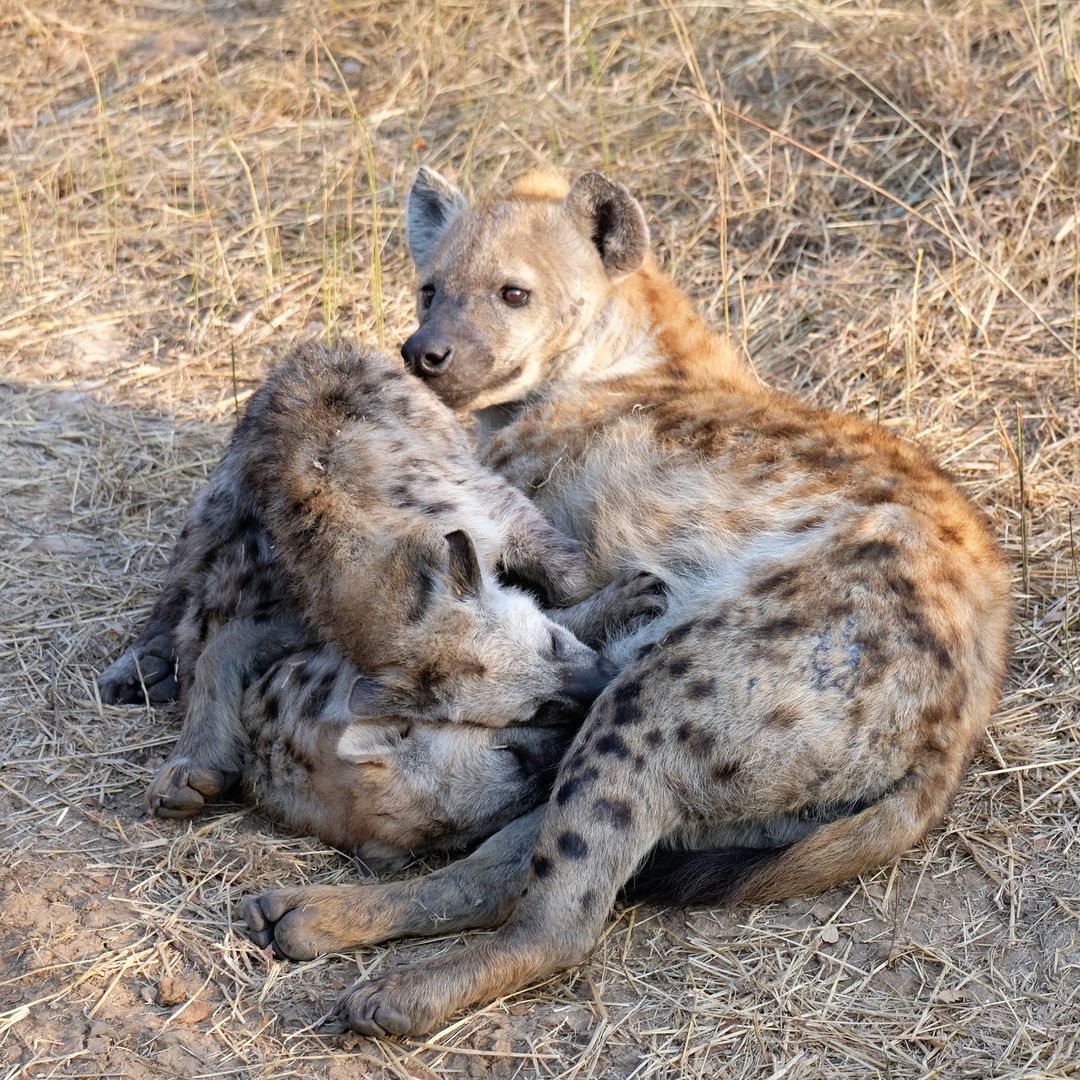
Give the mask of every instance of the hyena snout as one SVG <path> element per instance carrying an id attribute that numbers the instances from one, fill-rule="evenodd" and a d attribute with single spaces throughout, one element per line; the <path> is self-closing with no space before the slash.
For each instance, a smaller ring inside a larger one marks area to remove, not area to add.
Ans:
<path id="1" fill-rule="evenodd" d="M 454 357 L 454 346 L 442 335 L 434 333 L 427 327 L 421 327 L 407 339 L 401 347 L 401 354 L 409 371 L 420 378 L 426 379 L 439 377 L 449 369 Z"/>
<path id="2" fill-rule="evenodd" d="M 604 657 L 594 654 L 588 662 L 576 664 L 568 669 L 563 679 L 563 693 L 575 706 L 588 707 L 612 680 L 618 672 L 618 668 Z"/>

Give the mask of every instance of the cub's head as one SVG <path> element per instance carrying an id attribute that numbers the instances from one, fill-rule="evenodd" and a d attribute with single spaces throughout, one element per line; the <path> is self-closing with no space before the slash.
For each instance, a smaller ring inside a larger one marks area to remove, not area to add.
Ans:
<path id="1" fill-rule="evenodd" d="M 616 283 L 642 266 L 649 247 L 648 229 L 640 206 L 624 188 L 595 171 L 580 176 L 569 186 L 553 177 L 523 182 L 506 199 L 490 199 L 471 208 L 457 188 L 432 169 L 420 168 L 409 193 L 406 208 L 408 249 L 417 269 L 419 327 L 401 348 L 409 369 L 427 382 L 445 403 L 460 412 L 515 400 L 557 377 L 567 355 L 580 344 L 612 295 Z"/>
<path id="2" fill-rule="evenodd" d="M 459 529 L 444 535 L 433 526 L 401 536 L 386 571 L 395 605 L 365 616 L 369 645 L 360 665 L 367 675 L 356 682 L 350 706 L 356 717 L 395 715 L 426 721 L 447 721 L 497 726 L 530 722 L 540 714 L 555 721 L 577 718 L 613 677 L 614 667 L 545 614 L 530 593 L 502 584 L 482 568 L 470 536 Z"/>
<path id="3" fill-rule="evenodd" d="M 340 731 L 331 761 L 322 763 L 315 782 L 325 781 L 322 805 L 336 807 L 322 828 L 314 830 L 331 842 L 353 849 L 374 872 L 396 868 L 409 853 L 444 847 L 459 849 L 485 838 L 538 803 L 550 789 L 559 761 L 573 733 L 567 728 L 522 727 L 504 730 L 464 725 L 410 723 L 389 719 L 374 721 L 355 721 Z M 349 814 L 340 813 L 343 800 L 352 805 Z"/>

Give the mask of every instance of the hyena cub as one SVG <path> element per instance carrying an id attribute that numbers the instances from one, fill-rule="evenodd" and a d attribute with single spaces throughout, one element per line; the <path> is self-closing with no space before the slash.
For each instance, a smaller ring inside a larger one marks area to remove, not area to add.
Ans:
<path id="1" fill-rule="evenodd" d="M 258 673 L 261 657 L 294 642 L 295 628 L 275 644 L 274 631 L 241 639 L 255 643 L 254 652 L 220 648 L 200 667 L 200 657 L 223 631 L 244 620 L 286 628 L 305 622 L 305 643 L 333 638 L 344 655 L 353 659 L 348 715 L 354 719 L 463 720 L 496 727 L 530 721 L 541 710 L 551 719 L 571 717 L 597 694 L 612 673 L 605 660 L 573 634 L 595 638 L 613 617 L 631 618 L 656 608 L 647 580 L 636 574 L 562 611 L 545 614 L 530 594 L 502 584 L 493 571 L 499 562 L 561 599 L 584 590 L 578 546 L 551 528 L 526 498 L 473 460 L 464 430 L 428 390 L 385 358 L 343 346 L 302 346 L 273 371 L 252 399 L 221 462 L 194 502 L 167 573 L 166 585 L 137 643 L 99 679 L 103 700 L 137 700 L 142 672 L 174 659 L 187 716 L 180 742 L 149 791 L 150 806 L 160 814 L 190 814 L 244 772 L 239 688 L 232 702 L 209 708 L 230 665 L 242 676 L 240 689 Z M 320 685 L 329 692 L 329 670 Z"/>
<path id="2" fill-rule="evenodd" d="M 310 951 L 453 926 L 502 924 L 493 936 L 357 986 L 339 1004 L 348 1026 L 368 1034 L 422 1032 L 468 1004 L 491 999 L 587 956 L 620 892 L 679 902 L 761 901 L 821 890 L 896 858 L 942 818 L 994 709 L 1005 663 L 1010 606 L 1007 574 L 985 520 L 917 448 L 858 418 L 810 407 L 759 383 L 735 346 L 710 331 L 649 255 L 645 215 L 626 189 L 593 172 L 566 184 L 536 181 L 471 208 L 452 184 L 422 169 L 407 203 L 408 242 L 419 272 L 420 328 L 402 348 L 409 365 L 455 409 L 501 409 L 505 426 L 491 437 L 484 457 L 583 544 L 598 584 L 635 565 L 649 569 L 668 586 L 666 614 L 615 635 L 606 650 L 622 671 L 595 703 L 563 761 L 546 811 L 510 825 L 470 857 L 436 876 L 377 891 L 284 889 L 250 901 L 244 914 L 260 941 L 281 924 Z"/>
<path id="3" fill-rule="evenodd" d="M 360 672 L 332 646 L 317 642 L 301 620 L 237 618 L 213 636 L 197 659 L 189 693 L 187 719 L 178 745 L 149 791 L 150 806 L 160 817 L 187 817 L 201 809 L 205 795 L 216 793 L 231 779 L 239 776 L 248 799 L 289 830 L 315 836 L 358 857 L 371 870 L 386 870 L 418 850 L 464 848 L 490 834 L 544 798 L 571 733 L 568 728 L 521 725 L 503 730 L 482 726 L 415 722 L 398 718 L 356 719 L 349 703 Z"/>

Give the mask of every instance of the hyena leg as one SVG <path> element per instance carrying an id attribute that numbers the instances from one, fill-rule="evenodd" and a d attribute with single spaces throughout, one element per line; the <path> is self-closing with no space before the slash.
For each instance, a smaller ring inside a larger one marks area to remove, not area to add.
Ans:
<path id="1" fill-rule="evenodd" d="M 325 953 L 405 936 L 424 936 L 499 925 L 508 915 L 524 886 L 530 856 L 543 813 L 542 807 L 506 826 L 468 856 L 434 873 L 401 882 L 352 886 L 313 886 L 278 889 L 247 900 L 240 911 L 252 940 L 261 947 L 272 945 L 277 956 L 303 961 Z"/>
<path id="2" fill-rule="evenodd" d="M 614 633 L 627 633 L 635 622 L 643 623 L 664 613 L 667 606 L 663 581 L 645 570 L 628 573 L 605 586 L 583 601 L 568 607 L 549 610 L 547 614 L 553 620 L 566 628 L 585 644 L 595 648 L 602 647 Z"/>
<path id="3" fill-rule="evenodd" d="M 534 504 L 518 491 L 512 489 L 499 493 L 504 502 L 503 514 L 504 540 L 501 561 L 505 569 L 542 589 L 549 606 L 559 606 L 579 602 L 593 591 L 586 572 L 586 561 L 580 544 L 551 525 Z"/>
<path id="4" fill-rule="evenodd" d="M 452 951 L 432 962 L 406 968 L 350 989 L 336 1007 L 349 1028 L 368 1035 L 418 1033 L 427 1031 L 453 1013 L 477 1002 L 490 1000 L 584 959 L 599 938 L 618 893 L 656 843 L 676 828 L 680 818 L 669 781 L 669 767 L 684 765 L 680 755 L 649 754 L 644 738 L 632 739 L 618 723 L 623 713 L 611 705 L 619 699 L 608 692 L 607 706 L 594 710 L 562 766 L 533 851 L 527 888 L 503 926 L 491 937 Z"/>
<path id="5" fill-rule="evenodd" d="M 306 638 L 303 629 L 291 621 L 279 620 L 258 623 L 244 619 L 217 632 L 196 661 L 184 723 L 177 744 L 149 788 L 146 797 L 150 812 L 165 818 L 184 818 L 199 812 L 206 798 L 222 793 L 239 780 L 246 738 L 242 722 L 243 694 L 258 673 L 283 654 L 298 647 Z"/>
<path id="6" fill-rule="evenodd" d="M 100 698 L 104 704 L 140 704 L 145 700 L 157 704 L 175 700 L 178 693 L 176 670 L 176 647 L 173 633 L 184 612 L 187 601 L 187 593 L 182 581 L 168 582 L 159 596 L 146 623 L 133 643 L 97 677 Z"/>

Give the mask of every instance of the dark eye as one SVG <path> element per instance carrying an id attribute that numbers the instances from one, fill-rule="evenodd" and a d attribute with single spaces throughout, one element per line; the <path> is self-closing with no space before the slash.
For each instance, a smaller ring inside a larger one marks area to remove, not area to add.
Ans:
<path id="1" fill-rule="evenodd" d="M 420 306 L 422 310 L 427 310 L 430 306 L 433 300 L 435 293 L 435 286 L 427 284 L 420 288 L 419 292 L 420 300 Z"/>
<path id="2" fill-rule="evenodd" d="M 551 649 L 553 658 L 557 660 L 563 659 L 565 655 L 565 644 L 560 634 L 553 631 L 551 634 Z"/>
<path id="3" fill-rule="evenodd" d="M 522 288 L 508 285 L 502 289 L 501 294 L 502 299 L 510 306 L 515 307 L 520 307 L 527 303 L 530 295 L 528 291 Z"/>

